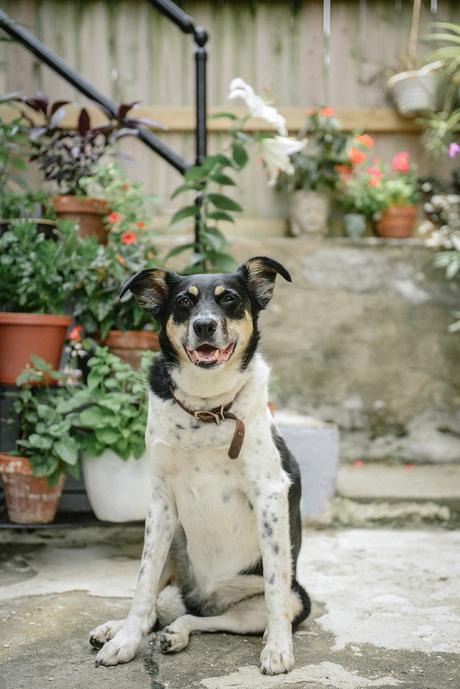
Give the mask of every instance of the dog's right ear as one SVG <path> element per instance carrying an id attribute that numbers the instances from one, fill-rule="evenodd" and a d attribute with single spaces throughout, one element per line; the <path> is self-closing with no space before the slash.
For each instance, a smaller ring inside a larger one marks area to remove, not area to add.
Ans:
<path id="1" fill-rule="evenodd" d="M 127 280 L 121 288 L 119 296 L 121 300 L 128 290 L 134 295 L 140 306 L 150 313 L 155 316 L 159 313 L 168 293 L 168 286 L 167 282 L 168 274 L 166 271 L 159 269 L 146 269 L 137 273 Z"/>

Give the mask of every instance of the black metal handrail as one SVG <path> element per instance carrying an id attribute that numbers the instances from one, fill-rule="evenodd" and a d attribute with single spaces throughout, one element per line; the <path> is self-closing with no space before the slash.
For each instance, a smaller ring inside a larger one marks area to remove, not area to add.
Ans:
<path id="1" fill-rule="evenodd" d="M 206 155 L 207 147 L 206 74 L 207 52 L 205 47 L 208 40 L 208 35 L 205 29 L 195 24 L 194 20 L 171 0 L 147 0 L 152 6 L 160 11 L 185 33 L 192 34 L 195 42 L 195 112 L 196 118 L 195 141 L 195 164 L 200 164 Z M 118 106 L 66 63 L 35 36 L 15 21 L 4 11 L 0 10 L 0 27 L 84 95 L 102 107 L 115 118 Z M 151 131 L 143 127 L 138 127 L 138 138 L 182 174 L 190 167 L 189 163 L 173 150 Z M 195 226 L 195 245 L 199 247 L 199 224 L 197 219 Z M 197 198 L 198 208 L 201 200 Z"/>

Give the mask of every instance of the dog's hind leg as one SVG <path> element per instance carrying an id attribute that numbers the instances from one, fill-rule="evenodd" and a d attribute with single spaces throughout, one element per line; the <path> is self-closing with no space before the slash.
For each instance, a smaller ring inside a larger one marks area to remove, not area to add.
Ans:
<path id="1" fill-rule="evenodd" d="M 257 595 L 250 598 L 245 599 L 232 606 L 222 614 L 202 617 L 186 614 L 180 617 L 160 632 L 158 637 L 161 651 L 165 653 L 177 652 L 188 646 L 190 634 L 196 632 L 226 632 L 238 634 L 263 634 L 267 626 L 267 613 L 263 595 Z M 291 621 L 297 620 L 302 613 L 304 606 L 304 601 L 297 590 L 292 590 L 290 597 Z"/>

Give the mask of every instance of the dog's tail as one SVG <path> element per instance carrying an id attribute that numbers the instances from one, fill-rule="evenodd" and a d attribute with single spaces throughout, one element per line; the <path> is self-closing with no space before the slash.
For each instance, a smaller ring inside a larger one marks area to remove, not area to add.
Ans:
<path id="1" fill-rule="evenodd" d="M 301 608 L 295 617 L 292 622 L 293 630 L 304 621 L 309 615 L 311 611 L 311 600 L 308 594 L 305 590 L 296 579 L 294 579 L 291 586 L 292 589 L 299 599 L 301 604 Z"/>

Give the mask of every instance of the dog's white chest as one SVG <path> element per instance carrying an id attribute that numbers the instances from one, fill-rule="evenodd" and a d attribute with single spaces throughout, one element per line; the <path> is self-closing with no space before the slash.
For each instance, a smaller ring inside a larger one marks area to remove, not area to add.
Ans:
<path id="1" fill-rule="evenodd" d="M 259 544 L 254 513 L 247 497 L 242 489 L 240 473 L 224 451 L 205 451 L 198 457 L 190 458 L 190 465 L 176 474 L 173 483 L 173 488 L 179 520 L 186 534 L 188 555 L 197 579 L 204 591 L 210 592 L 217 582 L 233 577 L 253 564 L 260 558 Z"/>

